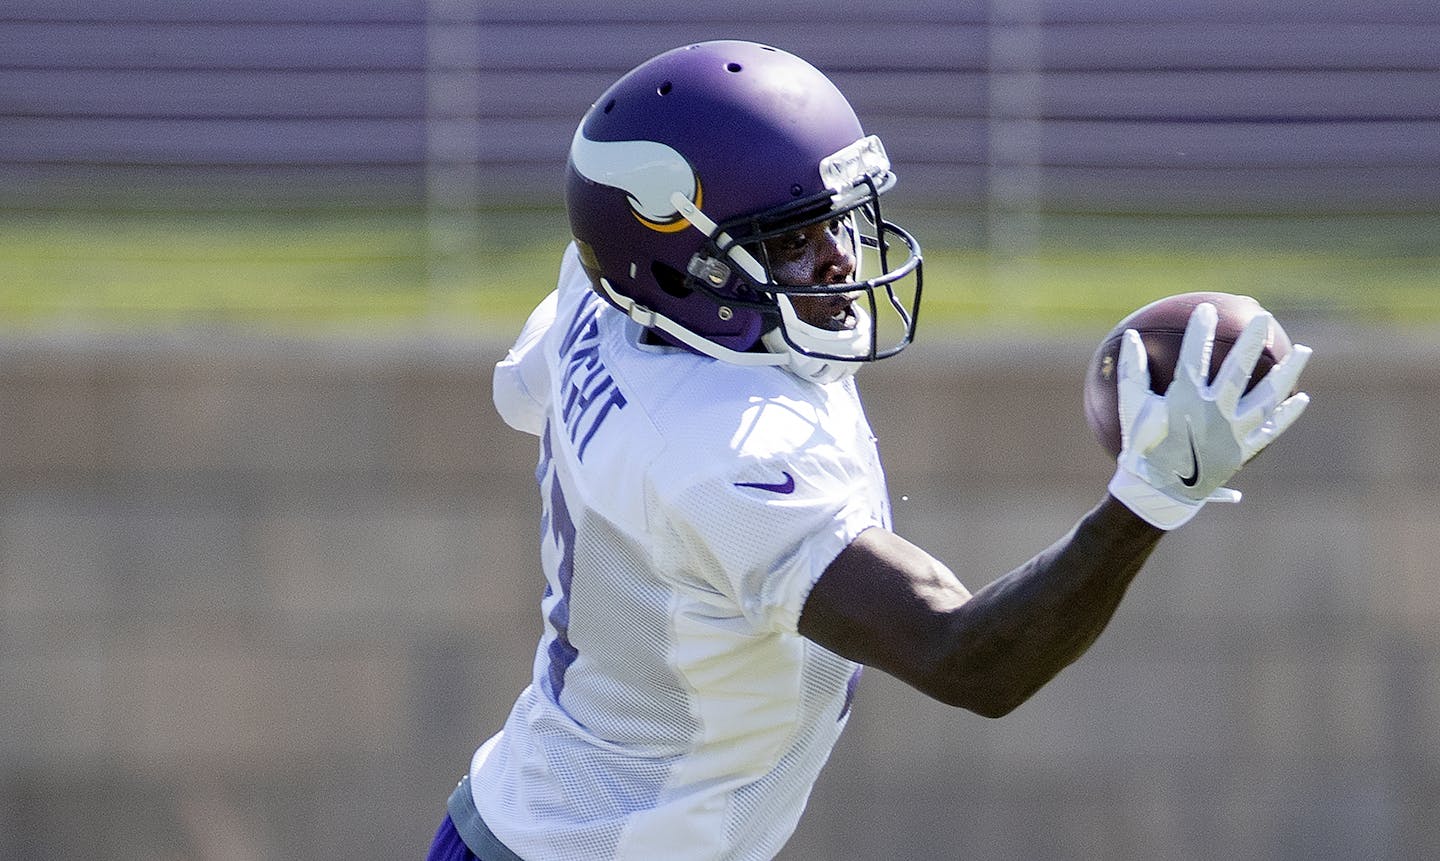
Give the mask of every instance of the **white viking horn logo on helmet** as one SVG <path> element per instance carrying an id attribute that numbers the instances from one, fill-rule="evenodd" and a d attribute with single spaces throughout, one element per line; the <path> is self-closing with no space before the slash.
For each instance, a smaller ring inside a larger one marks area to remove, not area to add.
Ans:
<path id="1" fill-rule="evenodd" d="M 607 142 L 590 140 L 583 136 L 583 125 L 575 131 L 570 150 L 571 162 L 578 173 L 590 181 L 622 190 L 628 195 L 631 207 L 638 220 L 656 231 L 673 232 L 686 228 L 688 222 L 671 201 L 677 191 L 698 207 L 701 203 L 700 181 L 692 168 L 680 153 L 665 144 L 643 140 Z"/>

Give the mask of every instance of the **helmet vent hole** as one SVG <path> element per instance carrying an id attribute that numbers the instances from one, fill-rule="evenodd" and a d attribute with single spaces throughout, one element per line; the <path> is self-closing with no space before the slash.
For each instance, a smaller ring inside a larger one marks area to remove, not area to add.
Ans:
<path id="1" fill-rule="evenodd" d="M 727 64 L 726 68 L 728 72 L 735 73 L 742 71 L 742 67 L 740 63 L 735 62 L 731 62 Z"/>
<path id="2" fill-rule="evenodd" d="M 665 293 L 677 299 L 685 299 L 694 291 L 686 285 L 685 276 L 679 271 L 659 261 L 652 261 L 650 268 L 654 280 Z"/>
<path id="3" fill-rule="evenodd" d="M 803 193 L 803 187 L 799 184 L 793 184 L 790 188 L 790 192 L 793 197 L 800 197 Z"/>
<path id="4" fill-rule="evenodd" d="M 672 82 L 668 81 L 664 81 L 657 89 L 658 94 L 662 96 L 668 95 L 672 89 Z"/>
<path id="5" fill-rule="evenodd" d="M 616 105 L 616 101 L 614 99 L 610 99 L 605 105 L 602 111 L 607 114 L 611 112 Z"/>

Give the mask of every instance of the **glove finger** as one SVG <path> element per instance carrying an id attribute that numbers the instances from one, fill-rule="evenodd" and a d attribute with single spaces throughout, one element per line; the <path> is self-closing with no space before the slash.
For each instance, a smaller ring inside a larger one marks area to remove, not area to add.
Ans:
<path id="1" fill-rule="evenodd" d="M 1276 437 L 1285 432 L 1303 413 L 1308 406 L 1310 399 L 1308 393 L 1300 392 L 1288 398 L 1280 404 L 1272 414 L 1268 424 L 1272 426 L 1271 437 Z"/>
<path id="2" fill-rule="evenodd" d="M 1299 377 L 1313 352 L 1308 346 L 1297 344 L 1292 347 L 1291 352 L 1269 370 L 1264 378 L 1256 388 L 1242 397 L 1241 409 L 1249 408 L 1247 401 L 1263 401 L 1268 399 L 1273 404 L 1296 389 Z"/>
<path id="3" fill-rule="evenodd" d="M 1260 426 L 1245 437 L 1245 458 L 1247 462 L 1287 430 L 1300 416 L 1309 404 L 1309 395 L 1302 392 L 1291 396 L 1277 406 Z"/>
<path id="4" fill-rule="evenodd" d="M 1251 429 L 1263 421 L 1275 408 L 1283 397 L 1289 394 L 1289 390 L 1280 390 L 1276 388 L 1274 378 L 1268 373 L 1255 387 L 1240 397 L 1236 409 L 1236 414 L 1243 419 L 1250 416 L 1259 416 L 1258 420 L 1253 424 L 1248 421 L 1237 421 L 1232 423 Z"/>
<path id="5" fill-rule="evenodd" d="M 1265 425 L 1275 408 L 1272 401 L 1253 401 L 1248 403 L 1242 399 L 1234 414 L 1229 419 L 1229 423 L 1233 436 L 1238 440 L 1244 440 Z"/>
<path id="6" fill-rule="evenodd" d="M 1138 332 L 1132 328 L 1123 333 L 1119 349 L 1117 379 L 1117 398 L 1123 449 L 1128 446 L 1130 435 L 1142 406 L 1151 395 L 1147 355 Z"/>
<path id="7" fill-rule="evenodd" d="M 1264 421 L 1283 398 L 1288 397 L 1296 388 L 1299 376 L 1312 352 L 1308 346 L 1295 345 L 1291 353 L 1274 366 L 1256 386 L 1241 397 L 1236 410 L 1242 417 L 1253 413 L 1260 415 L 1260 421 Z M 1259 425 L 1246 422 L 1245 427 L 1250 430 Z"/>
<path id="8" fill-rule="evenodd" d="M 1208 379 L 1208 372 L 1218 315 L 1213 304 L 1206 302 L 1196 306 L 1189 318 L 1180 348 L 1174 380 L 1178 381 L 1182 376 L 1191 380 L 1196 387 L 1203 387 Z"/>
<path id="9" fill-rule="evenodd" d="M 1274 320 L 1270 313 L 1262 311 L 1249 321 L 1233 344 L 1217 372 L 1212 388 L 1214 399 L 1225 415 L 1233 415 L 1260 356 L 1263 351 Z"/>

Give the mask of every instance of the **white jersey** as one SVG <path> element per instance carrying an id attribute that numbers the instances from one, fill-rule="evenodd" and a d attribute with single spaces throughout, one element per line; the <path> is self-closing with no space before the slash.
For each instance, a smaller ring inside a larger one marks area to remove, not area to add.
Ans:
<path id="1" fill-rule="evenodd" d="M 496 376 L 495 404 L 509 424 L 541 436 L 538 472 L 542 501 L 543 627 L 531 683 L 519 697 L 502 731 L 476 751 L 470 774 L 475 807 L 496 836 L 527 861 L 770 859 L 792 833 L 819 772 L 844 726 L 859 667 L 796 634 L 798 615 L 815 581 L 840 551 L 864 529 L 891 524 L 878 452 L 852 378 L 820 387 L 772 367 L 739 367 L 675 348 L 643 344 L 640 328 L 593 293 L 572 246 L 565 255 L 558 290 L 539 307 Z"/>

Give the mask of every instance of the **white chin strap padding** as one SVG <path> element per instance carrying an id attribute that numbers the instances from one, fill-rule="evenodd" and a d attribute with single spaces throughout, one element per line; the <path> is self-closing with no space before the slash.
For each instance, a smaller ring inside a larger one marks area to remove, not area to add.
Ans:
<path id="1" fill-rule="evenodd" d="M 791 347 L 779 329 L 774 329 L 762 336 L 762 343 L 771 353 L 789 359 L 783 367 L 788 371 L 803 379 L 820 384 L 825 384 L 837 381 L 855 374 L 863 363 L 822 359 L 803 354 Z"/>
<path id="2" fill-rule="evenodd" d="M 851 302 L 851 312 L 856 318 L 856 325 L 852 328 L 832 330 L 811 324 L 799 317 L 788 295 L 778 293 L 777 298 L 785 328 L 793 342 L 804 351 L 808 352 L 851 357 L 861 361 L 869 356 L 873 320 L 868 311 L 855 301 Z"/>
<path id="3" fill-rule="evenodd" d="M 769 351 L 789 356 L 787 368 L 798 376 L 822 384 L 836 381 L 855 374 L 869 353 L 870 330 L 873 323 L 868 311 L 856 304 L 852 304 L 852 311 L 857 319 L 857 325 L 852 329 L 833 331 L 809 324 L 798 317 L 788 296 L 781 294 L 776 297 L 782 314 L 784 332 L 777 328 L 765 334 L 761 341 Z M 806 352 L 855 357 L 855 361 L 818 358 Z"/>

